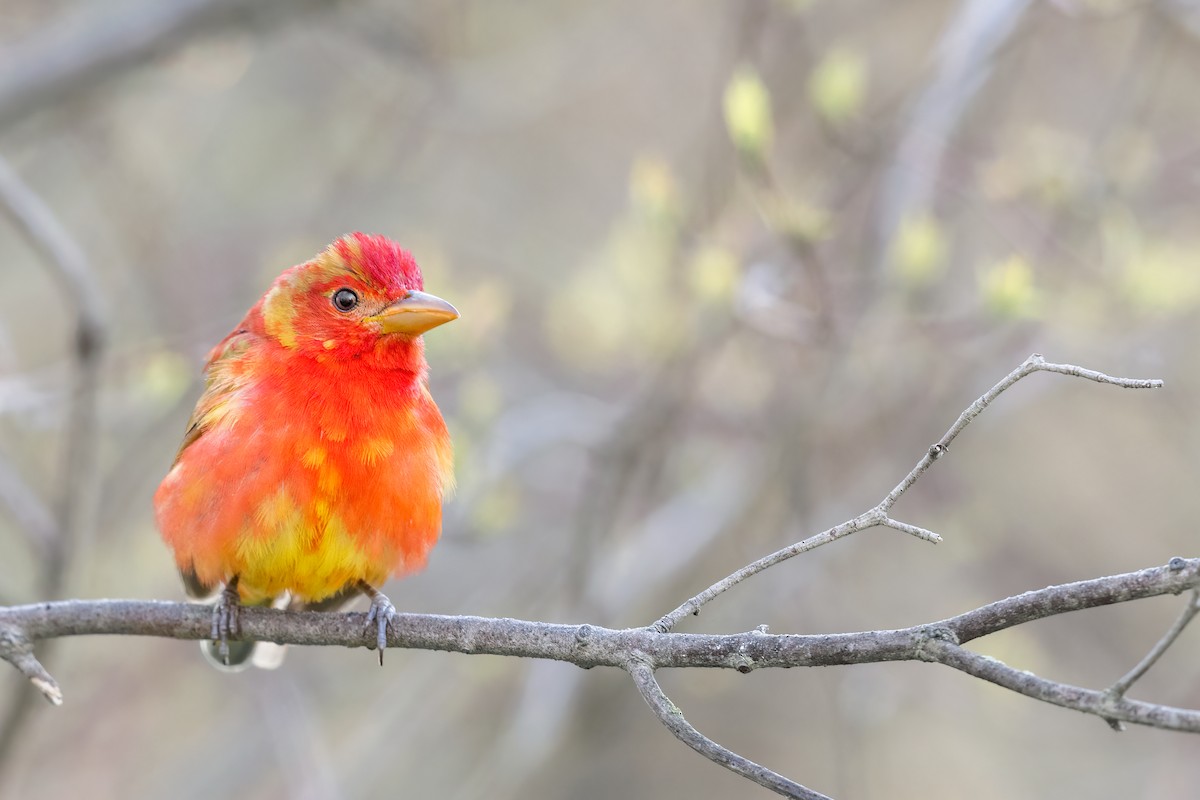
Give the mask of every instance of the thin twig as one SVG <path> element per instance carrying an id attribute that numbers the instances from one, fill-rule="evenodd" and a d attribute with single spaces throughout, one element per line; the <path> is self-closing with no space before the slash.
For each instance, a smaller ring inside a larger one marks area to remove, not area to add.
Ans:
<path id="1" fill-rule="evenodd" d="M 781 549 L 745 566 L 709 587 L 657 621 L 652 627 L 659 632 L 665 633 L 671 631 L 678 622 L 689 614 L 698 614 L 701 607 L 726 590 L 776 564 L 866 528 L 881 524 L 858 517 L 826 530 L 802 541 Z"/>
<path id="2" fill-rule="evenodd" d="M 658 620 L 652 627 L 661 632 L 667 632 L 688 615 L 697 614 L 704 605 L 725 591 L 769 567 L 858 531 L 880 526 L 892 528 L 935 543 L 942 539 L 936 533 L 891 519 L 887 514 L 897 501 L 934 463 L 947 453 L 950 443 L 997 397 L 1022 378 L 1039 371 L 1058 373 L 1128 388 L 1162 388 L 1162 380 L 1118 378 L 1075 365 L 1047 363 L 1041 354 L 1035 353 L 968 407 L 936 444 L 932 445 L 902 481 L 893 488 L 878 505 L 861 515 L 766 556 L 740 569 L 707 588 Z"/>
<path id="3" fill-rule="evenodd" d="M 63 435 L 62 463 L 56 511 L 57 523 L 53 528 L 41 526 L 41 534 L 56 534 L 43 538 L 47 544 L 42 589 L 45 596 L 53 598 L 59 594 L 67 558 L 87 510 L 84 487 L 94 473 L 96 397 L 98 392 L 102 349 L 107 325 L 107 315 L 93 270 L 84 252 L 37 194 L 21 180 L 4 159 L 0 158 L 0 210 L 40 256 L 46 268 L 75 309 L 74 366 L 67 419 Z"/>
<path id="4" fill-rule="evenodd" d="M 1015 669 L 994 658 L 974 653 L 950 641 L 932 637 L 922 652 L 924 660 L 937 662 L 1037 700 L 1101 717 L 1181 732 L 1200 733 L 1200 712 L 1111 696 L 1108 692 L 1092 690 L 1041 678 L 1026 670 Z"/>
<path id="5" fill-rule="evenodd" d="M 81 320 L 79 338 L 89 340 L 76 346 L 80 349 L 100 344 L 94 340 L 104 332 L 106 315 L 99 286 L 86 256 L 49 208 L 34 191 L 27 186 L 13 170 L 6 160 L 0 158 L 0 210 L 42 258 L 50 273 L 75 308 Z"/>
<path id="6" fill-rule="evenodd" d="M 733 752 L 704 736 L 685 719 L 681 711 L 662 690 L 655 677 L 653 667 L 643 661 L 633 661 L 627 669 L 643 698 L 666 728 L 678 739 L 708 759 L 735 773 L 786 797 L 802 800 L 832 800 L 828 796 L 809 789 Z"/>
<path id="7" fill-rule="evenodd" d="M 99 287 L 86 255 L 39 196 L 0 157 L 0 210 L 40 256 L 47 270 L 75 310 L 73 362 L 66 421 L 63 430 L 58 494 L 52 528 L 36 517 L 29 517 L 28 537 L 39 536 L 43 558 L 39 587 L 43 596 L 52 599 L 61 596 L 70 556 L 78 546 L 81 530 L 90 518 L 91 487 L 95 483 L 96 423 L 102 352 L 107 325 L 107 317 Z M 12 754 L 22 722 L 31 709 L 30 696 L 23 692 L 15 695 L 0 727 L 0 765 Z M 37 499 L 31 492 L 26 499 L 27 513 Z M 36 669 L 46 672 L 39 662 Z"/>
<path id="8" fill-rule="evenodd" d="M 1193 590 L 1185 608 L 1168 631 L 1136 666 L 1114 683 L 1108 690 L 1108 694 L 1115 699 L 1123 697 L 1130 687 L 1148 671 L 1174 642 L 1200 610 L 1200 592 Z"/>
<path id="9" fill-rule="evenodd" d="M 1040 353 L 1034 353 L 1019 366 L 971 404 L 939 440 L 928 451 L 904 479 L 881 501 L 880 508 L 887 512 L 895 503 L 921 476 L 936 461 L 945 455 L 954 439 L 1000 395 L 1020 380 L 1036 372 L 1050 372 L 1133 389 L 1147 389 L 1162 388 L 1163 380 L 1119 378 L 1074 365 L 1048 363 Z"/>
<path id="10" fill-rule="evenodd" d="M 57 523 L 49 508 L 8 460 L 0 454 L 0 500 L 8 509 L 18 530 L 23 534 L 34 551 L 42 558 L 47 558 L 59 536 Z"/>
<path id="11" fill-rule="evenodd" d="M 906 533 L 920 539 L 934 543 L 938 543 L 942 541 L 942 537 L 938 534 L 923 528 L 895 520 L 889 517 L 882 520 L 879 524 L 884 527 L 886 527 Z"/>

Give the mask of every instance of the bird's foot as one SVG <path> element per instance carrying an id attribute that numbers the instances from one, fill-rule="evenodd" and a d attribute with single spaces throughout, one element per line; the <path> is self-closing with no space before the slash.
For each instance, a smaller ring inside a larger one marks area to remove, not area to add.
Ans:
<path id="1" fill-rule="evenodd" d="M 379 662 L 382 667 L 384 651 L 387 645 L 387 636 L 389 625 L 397 614 L 397 610 L 386 595 L 367 584 L 363 583 L 360 588 L 371 599 L 370 607 L 367 613 L 367 628 L 369 633 L 373 628 L 376 635 L 376 646 L 379 656 Z"/>
<path id="2" fill-rule="evenodd" d="M 234 576 L 222 589 L 213 608 L 211 638 L 217 646 L 217 657 L 225 666 L 230 666 L 230 650 L 228 640 L 230 636 L 240 635 L 240 597 L 238 589 L 238 577 Z"/>

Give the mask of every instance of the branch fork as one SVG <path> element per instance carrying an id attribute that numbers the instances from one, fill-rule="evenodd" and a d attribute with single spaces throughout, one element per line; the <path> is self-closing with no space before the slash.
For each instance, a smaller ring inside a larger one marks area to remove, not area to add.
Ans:
<path id="1" fill-rule="evenodd" d="M 47 700 L 56 706 L 63 705 L 63 696 L 60 688 L 55 680 L 34 655 L 33 644 L 20 629 L 10 626 L 0 626 L 0 658 L 10 663 L 38 689 Z"/>
<path id="2" fill-rule="evenodd" d="M 1128 388 L 1158 388 L 1162 381 L 1115 378 L 1074 365 L 1052 364 L 1036 353 L 969 406 L 908 473 L 877 505 L 849 520 L 748 564 L 690 599 L 648 627 L 616 630 L 589 624 L 564 625 L 508 619 L 398 614 L 388 632 L 389 646 L 560 660 L 586 668 L 606 666 L 624 669 L 656 716 L 674 736 L 712 761 L 783 796 L 808 800 L 828 798 L 727 749 L 697 731 L 661 689 L 654 672 L 660 668 L 707 667 L 734 669 L 743 674 L 764 667 L 795 667 L 911 660 L 940 663 L 1038 700 L 1100 717 L 1116 727 L 1127 721 L 1173 731 L 1200 732 L 1200 711 L 1129 700 L 1124 694 L 1166 652 L 1200 610 L 1200 558 L 1173 558 L 1165 566 L 1026 592 L 944 620 L 905 629 L 817 635 L 771 634 L 764 625 L 746 633 L 718 635 L 674 633 L 675 624 L 738 583 L 785 560 L 870 527 L 887 527 L 933 543 L 942 540 L 937 533 L 891 518 L 892 506 L 934 463 L 946 456 L 951 441 L 1003 391 L 1035 371 L 1053 372 Z M 1187 604 L 1173 625 L 1137 666 L 1103 692 L 1052 682 L 966 649 L 969 641 L 1023 623 L 1079 609 L 1190 591 Z M 63 602 L 0 608 L 0 658 L 10 662 L 54 704 L 63 702 L 59 687 L 33 654 L 34 641 L 81 634 L 149 635 L 201 640 L 211 636 L 212 616 L 209 606 L 172 603 L 103 600 Z M 233 637 L 286 644 L 362 646 L 362 615 L 247 608 L 242 611 L 240 635 Z"/>

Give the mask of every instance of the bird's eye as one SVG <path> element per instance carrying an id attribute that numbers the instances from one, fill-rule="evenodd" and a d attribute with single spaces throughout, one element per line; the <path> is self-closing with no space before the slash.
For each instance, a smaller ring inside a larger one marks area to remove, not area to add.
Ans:
<path id="1" fill-rule="evenodd" d="M 332 295 L 332 301 L 335 307 L 342 312 L 348 312 L 354 309 L 359 303 L 359 298 L 356 292 L 348 288 L 341 288 Z"/>

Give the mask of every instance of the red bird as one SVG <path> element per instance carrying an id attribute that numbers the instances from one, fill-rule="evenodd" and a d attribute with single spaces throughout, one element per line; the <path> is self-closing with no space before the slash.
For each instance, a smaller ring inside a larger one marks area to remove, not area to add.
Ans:
<path id="1" fill-rule="evenodd" d="M 381 662 L 394 606 L 378 589 L 388 577 L 422 569 L 440 532 L 442 499 L 453 486 L 452 449 L 445 423 L 428 390 L 422 333 L 459 317 L 450 303 L 424 292 L 422 273 L 410 254 L 385 237 L 353 233 L 337 241 L 313 259 L 285 271 L 235 330 L 211 351 L 205 371 L 206 388 L 195 409 L 173 465 L 155 494 L 156 519 L 164 539 L 171 548 L 189 596 L 208 597 L 220 590 L 212 629 L 217 660 L 228 667 L 247 663 L 255 643 L 227 644 L 226 637 L 238 634 L 238 604 L 269 605 L 290 597 L 290 608 L 334 609 L 362 593 L 371 598 L 368 626 L 375 634 Z"/>

